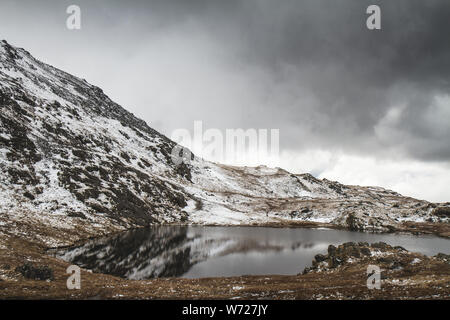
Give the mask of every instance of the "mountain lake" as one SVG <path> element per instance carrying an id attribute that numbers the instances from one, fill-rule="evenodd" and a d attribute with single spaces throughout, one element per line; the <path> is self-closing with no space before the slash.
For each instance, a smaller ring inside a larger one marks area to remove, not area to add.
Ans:
<path id="1" fill-rule="evenodd" d="M 141 228 L 102 238 L 91 240 L 81 245 L 52 251 L 55 256 L 84 268 L 129 279 L 148 279 L 158 277 L 175 277 L 194 278 L 273 274 L 290 275 L 301 273 L 305 267 L 310 267 L 315 254 L 326 254 L 329 244 L 337 245 L 347 242 L 365 242 L 372 243 L 382 241 L 393 246 L 401 246 L 410 251 L 432 256 L 440 252 L 450 254 L 450 240 L 434 236 L 403 234 L 380 234 L 328 229 L 290 228 L 229 226 L 189 226 L 167 225 Z"/>

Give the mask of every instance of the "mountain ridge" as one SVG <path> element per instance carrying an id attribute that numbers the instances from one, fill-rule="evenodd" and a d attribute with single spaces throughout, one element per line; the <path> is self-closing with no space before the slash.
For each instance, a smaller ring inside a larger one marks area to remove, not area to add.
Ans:
<path id="1" fill-rule="evenodd" d="M 195 156 L 189 164 L 175 165 L 171 157 L 175 143 L 149 126 L 106 96 L 101 89 L 65 72 L 37 60 L 28 51 L 12 46 L 2 39 L 0 47 L 0 166 L 4 173 L 0 178 L 0 230 L 9 233 L 21 233 L 38 238 L 47 245 L 64 245 L 87 236 L 95 236 L 155 223 L 236 224 L 259 225 L 286 225 L 305 222 L 359 230 L 384 232 L 400 229 L 403 222 L 448 223 L 448 215 L 435 215 L 435 207 L 448 208 L 449 204 L 438 205 L 422 200 L 417 200 L 380 187 L 347 186 L 327 179 L 318 179 L 309 174 L 293 174 L 281 168 L 228 166 L 202 160 Z"/>

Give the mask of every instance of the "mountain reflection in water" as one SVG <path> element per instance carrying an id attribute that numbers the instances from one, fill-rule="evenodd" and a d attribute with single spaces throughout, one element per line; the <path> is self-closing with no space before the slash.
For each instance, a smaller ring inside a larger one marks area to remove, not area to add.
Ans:
<path id="1" fill-rule="evenodd" d="M 417 237 L 405 235 L 381 235 L 335 230 L 253 227 L 222 227 L 172 226 L 155 226 L 129 231 L 116 235 L 90 241 L 83 245 L 56 251 L 56 256 L 87 269 L 130 279 L 148 279 L 158 277 L 186 277 L 191 278 L 213 276 L 228 276 L 252 274 L 295 274 L 301 272 L 303 268 L 310 265 L 313 258 L 317 253 L 325 253 L 329 244 L 338 244 L 348 241 L 363 241 L 372 242 L 383 241 L 395 245 L 401 245 L 410 250 L 417 251 L 427 254 L 434 254 L 436 250 L 447 247 L 450 242 L 444 239 L 432 237 Z"/>

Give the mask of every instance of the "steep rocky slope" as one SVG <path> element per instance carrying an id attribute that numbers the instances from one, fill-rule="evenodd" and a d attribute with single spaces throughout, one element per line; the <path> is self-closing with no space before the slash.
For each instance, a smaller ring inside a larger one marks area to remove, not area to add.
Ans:
<path id="1" fill-rule="evenodd" d="M 51 246 L 68 244 L 80 239 L 153 223 L 248 224 L 286 224 L 302 222 L 314 222 L 358 230 L 383 231 L 398 229 L 406 222 L 432 223 L 448 226 L 450 204 L 435 204 L 406 197 L 382 188 L 349 186 L 326 180 L 319 180 L 308 174 L 295 175 L 279 168 L 272 169 L 262 166 L 254 168 L 225 166 L 195 158 L 190 164 L 176 165 L 171 158 L 171 153 L 176 144 L 112 101 L 98 87 L 37 60 L 26 51 L 1 40 L 0 45 L 0 160 L 0 232 L 29 237 Z"/>

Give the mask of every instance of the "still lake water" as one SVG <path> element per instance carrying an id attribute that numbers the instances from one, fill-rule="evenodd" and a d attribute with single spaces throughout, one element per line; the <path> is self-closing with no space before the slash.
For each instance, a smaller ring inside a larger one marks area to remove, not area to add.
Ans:
<path id="1" fill-rule="evenodd" d="M 94 271 L 111 274 L 131 279 L 148 279 L 158 277 L 174 277 L 197 278 L 203 277 L 278 274 L 292 275 L 302 272 L 304 268 L 310 266 L 314 256 L 319 253 L 326 253 L 329 244 L 337 245 L 346 242 L 367 242 L 372 243 L 382 241 L 394 246 L 401 246 L 411 251 L 418 252 L 428 255 L 434 255 L 440 252 L 450 254 L 450 240 L 432 236 L 420 236 L 396 234 L 375 234 L 340 230 L 293 228 L 247 227 L 179 226 L 154 226 L 146 228 L 129 231 L 116 235 L 90 241 L 80 246 L 57 251 L 56 255 L 65 260 Z"/>

